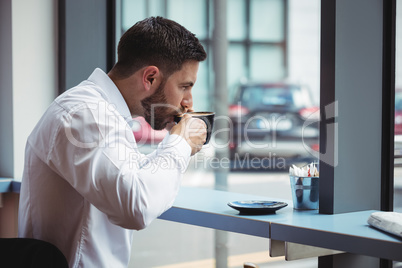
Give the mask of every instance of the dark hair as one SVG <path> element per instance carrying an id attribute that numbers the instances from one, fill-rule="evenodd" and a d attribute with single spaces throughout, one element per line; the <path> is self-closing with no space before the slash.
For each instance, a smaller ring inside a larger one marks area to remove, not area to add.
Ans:
<path id="1" fill-rule="evenodd" d="M 151 17 L 138 22 L 123 34 L 118 45 L 118 60 L 114 68 L 117 75 L 124 77 L 129 76 L 141 68 L 145 66 L 153 65 L 158 67 L 166 78 L 176 71 L 180 70 L 184 62 L 191 60 L 202 61 L 206 59 L 206 53 L 203 47 L 195 35 L 179 24 L 171 20 L 160 17 Z"/>

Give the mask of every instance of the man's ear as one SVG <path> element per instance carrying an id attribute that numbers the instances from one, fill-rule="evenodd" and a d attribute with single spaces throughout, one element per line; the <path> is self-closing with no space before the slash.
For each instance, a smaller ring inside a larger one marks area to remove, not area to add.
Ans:
<path id="1" fill-rule="evenodd" d="M 142 81 L 142 82 L 146 90 L 151 90 L 156 83 L 160 78 L 161 75 L 160 74 L 159 68 L 155 66 L 146 66 L 143 72 Z"/>

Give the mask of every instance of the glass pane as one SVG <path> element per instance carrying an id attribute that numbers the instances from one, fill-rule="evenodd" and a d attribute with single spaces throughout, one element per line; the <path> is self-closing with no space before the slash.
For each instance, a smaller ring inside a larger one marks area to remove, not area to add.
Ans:
<path id="1" fill-rule="evenodd" d="M 395 151 L 394 174 L 394 211 L 402 212 L 402 50 L 402 1 L 398 0 L 396 3 L 397 10 L 396 15 L 396 33 L 395 66 L 396 70 L 395 75 L 395 132 Z"/>
<path id="2" fill-rule="evenodd" d="M 181 24 L 196 35 L 200 39 L 204 39 L 207 37 L 206 20 L 206 0 L 194 0 L 190 1 L 184 0 L 169 0 L 167 9 L 168 13 L 168 18 L 172 19 Z"/>
<path id="3" fill-rule="evenodd" d="M 288 77 L 293 81 L 297 81 L 309 87 L 312 93 L 315 102 L 319 104 L 320 82 L 320 26 L 320 14 L 315 11 L 320 9 L 320 1 L 293 1 L 289 7 L 288 20 L 289 37 L 287 50 L 288 60 Z"/>
<path id="4" fill-rule="evenodd" d="M 138 21 L 146 17 L 146 9 L 145 2 L 148 0 L 137 0 L 135 1 L 122 1 L 122 28 L 123 32 L 130 28 L 133 25 Z"/>
<path id="5" fill-rule="evenodd" d="M 396 5 L 397 9 L 396 16 L 396 47 L 395 51 L 396 55 L 396 59 L 395 63 L 396 67 L 396 77 L 395 83 L 398 88 L 402 88 L 402 1 L 398 0 Z"/>
<path id="6" fill-rule="evenodd" d="M 216 12 L 220 14 L 227 13 L 227 33 L 229 42 L 227 54 L 227 87 L 230 104 L 239 84 L 248 84 L 252 80 L 276 82 L 285 78 L 304 82 L 310 85 L 319 85 L 319 0 L 302 0 L 287 1 L 288 5 L 286 11 L 283 6 L 286 0 L 227 0 L 227 10 Z M 267 256 L 268 246 L 264 239 L 227 232 L 227 256 L 216 256 L 215 231 L 202 228 L 163 221 L 155 221 L 150 227 L 136 234 L 130 267 L 155 267 L 159 266 L 182 267 L 215 267 L 219 259 L 231 260 L 230 267 L 242 267 L 245 254 L 249 254 L 246 261 L 256 262 L 261 267 L 270 266 L 275 260 L 275 266 L 287 267 L 288 263 L 281 260 L 272 259 Z M 201 39 L 209 53 L 207 61 L 200 63 L 197 81 L 192 91 L 195 110 L 213 110 L 214 76 L 212 45 L 216 41 L 211 39 L 214 26 L 213 16 L 215 12 L 212 0 L 139 0 L 123 0 L 123 2 L 136 2 L 135 7 L 142 9 L 132 23 L 149 15 L 158 15 L 166 9 L 165 17 L 172 19 L 182 24 Z M 239 147 L 241 152 L 250 153 L 250 157 L 235 167 L 235 172 L 228 171 L 226 191 L 266 196 L 279 199 L 291 199 L 288 170 L 283 168 L 283 151 L 279 145 L 280 140 L 278 134 L 276 152 L 266 152 L 262 157 L 268 162 L 260 162 L 261 166 L 251 163 L 259 152 L 252 148 Z M 214 189 L 217 184 L 216 167 L 220 165 L 227 167 L 234 162 L 230 159 L 217 159 L 215 152 L 219 149 L 212 147 L 210 143 L 192 158 L 182 181 L 182 186 Z M 273 89 L 275 93 L 257 99 L 267 104 L 272 103 L 274 107 L 286 102 L 282 95 L 283 91 Z M 312 258 L 294 262 L 297 267 L 314 267 L 316 260 Z M 295 106 L 310 105 L 310 101 L 298 96 L 286 96 L 295 102 Z M 288 11 L 288 20 L 293 25 L 285 28 L 283 23 Z M 257 144 L 261 141 L 249 137 L 251 144 Z M 159 242 L 157 248 L 152 241 L 156 236 Z M 228 149 L 233 150 L 239 144 L 230 144 Z M 260 123 L 257 119 L 252 123 Z M 309 48 L 308 43 L 314 43 Z"/>
<path id="7" fill-rule="evenodd" d="M 207 111 L 211 109 L 210 105 L 211 103 L 207 100 L 210 100 L 210 94 L 213 94 L 209 88 L 208 83 L 208 68 L 207 61 L 204 61 L 200 63 L 197 78 L 197 80 L 192 90 L 193 100 L 193 107 L 195 111 Z"/>
<path id="8" fill-rule="evenodd" d="M 251 28 L 250 31 L 251 35 L 250 36 L 252 40 L 257 41 L 262 41 L 279 42 L 284 39 L 284 1 L 280 0 L 272 0 L 268 1 L 264 0 L 251 0 L 251 5 L 250 24 Z"/>
<path id="9" fill-rule="evenodd" d="M 291 86 L 287 87 L 272 85 L 274 86 L 267 87 L 263 85 L 258 85 L 256 86 L 245 87 L 241 95 L 242 103 L 244 106 L 250 109 L 260 109 L 265 107 L 263 106 L 273 106 L 302 107 L 309 103 L 307 98 L 307 103 L 299 88 Z"/>
<path id="10" fill-rule="evenodd" d="M 227 2 L 228 11 L 227 14 L 227 24 L 228 30 L 227 28 L 228 38 L 230 40 L 238 40 L 245 39 L 246 37 L 246 21 L 245 17 L 246 9 L 245 7 L 246 1 L 242 0 L 231 0 Z"/>
<path id="11" fill-rule="evenodd" d="M 163 0 L 146 0 L 148 3 L 148 12 L 149 12 L 148 16 L 161 16 L 166 17 L 165 10 L 166 8 L 164 4 L 166 2 Z"/>
<path id="12" fill-rule="evenodd" d="M 230 45 L 228 51 L 228 68 L 227 72 L 228 82 L 228 86 L 230 98 L 228 98 L 232 101 L 235 87 L 243 80 L 247 77 L 245 57 L 245 47 L 241 45 Z"/>
<path id="13" fill-rule="evenodd" d="M 283 52 L 281 48 L 276 46 L 264 45 L 255 45 L 251 47 L 250 54 L 251 62 L 250 71 L 251 79 L 261 81 L 275 81 L 284 79 L 285 72 L 283 58 Z"/>

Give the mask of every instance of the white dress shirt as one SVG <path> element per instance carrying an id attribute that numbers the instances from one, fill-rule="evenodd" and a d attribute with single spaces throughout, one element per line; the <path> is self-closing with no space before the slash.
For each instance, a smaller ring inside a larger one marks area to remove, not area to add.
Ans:
<path id="1" fill-rule="evenodd" d="M 108 267 L 127 267 L 130 258 L 133 229 L 138 230 L 144 228 L 171 206 L 178 192 L 182 175 L 189 163 L 191 148 L 186 141 L 177 135 L 167 135 L 155 152 L 146 156 L 139 152 L 130 125 L 131 116 L 128 107 L 118 89 L 109 77 L 101 69 L 96 69 L 86 81 L 60 95 L 50 106 L 36 126 L 27 141 L 24 170 L 20 195 L 19 222 L 19 236 L 45 240 L 57 246 L 65 255 L 71 267 L 99 268 Z"/>

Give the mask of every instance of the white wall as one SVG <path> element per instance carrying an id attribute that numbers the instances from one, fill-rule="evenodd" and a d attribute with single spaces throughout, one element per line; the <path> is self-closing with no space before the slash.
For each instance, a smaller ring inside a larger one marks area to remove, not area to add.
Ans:
<path id="1" fill-rule="evenodd" d="M 11 0 L 0 1 L 0 125 L 1 123 L 0 132 L 0 177 L 13 177 L 13 135 L 12 131 L 13 121 L 13 115 L 11 102 L 12 98 L 12 58 L 11 54 L 12 49 L 11 12 Z"/>
<path id="2" fill-rule="evenodd" d="M 12 100 L 13 110 L 14 162 L 14 178 L 18 180 L 22 178 L 25 144 L 28 136 L 39 119 L 47 107 L 55 97 L 57 93 L 58 74 L 57 61 L 57 0 L 37 0 L 33 1 L 19 0 L 12 0 L 12 71 L 13 95 Z"/>

